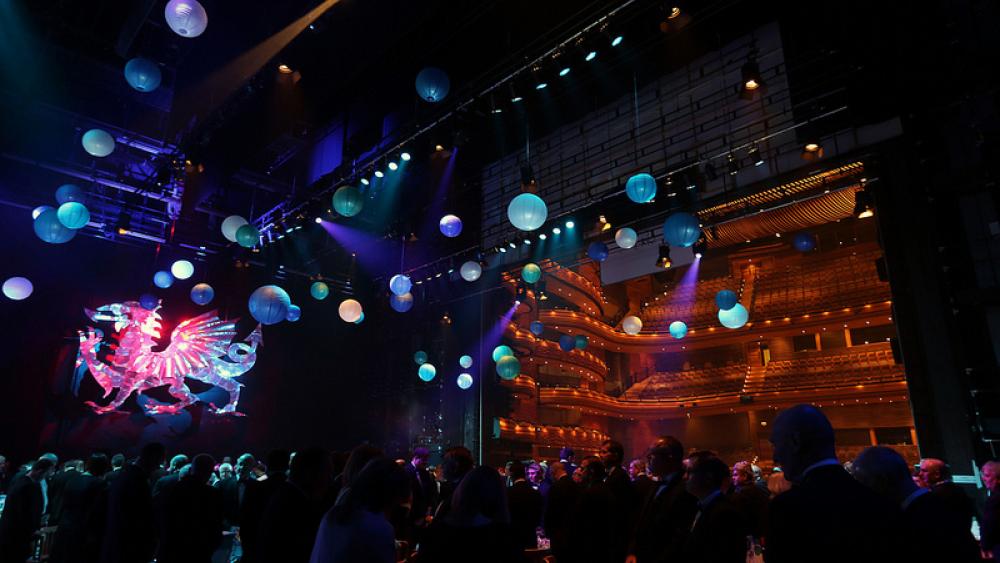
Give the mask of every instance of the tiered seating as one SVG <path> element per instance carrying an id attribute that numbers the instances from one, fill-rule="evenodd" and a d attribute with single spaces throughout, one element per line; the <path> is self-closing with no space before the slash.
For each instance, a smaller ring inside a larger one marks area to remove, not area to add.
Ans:
<path id="1" fill-rule="evenodd" d="M 775 318 L 865 304 L 887 299 L 890 295 L 888 283 L 879 281 L 874 261 L 882 254 L 876 247 L 865 250 L 849 253 L 834 253 L 802 259 L 798 258 L 785 262 L 779 262 L 774 268 L 762 270 L 758 279 L 753 299 L 754 317 L 759 318 Z"/>
<path id="2" fill-rule="evenodd" d="M 666 399 L 689 398 L 740 393 L 747 371 L 747 365 L 739 364 L 724 367 L 688 370 L 679 372 L 659 372 L 634 385 L 624 393 L 624 399 Z"/>
<path id="3" fill-rule="evenodd" d="M 641 310 L 640 317 L 646 330 L 657 331 L 666 331 L 670 323 L 677 320 L 685 321 L 689 327 L 709 325 L 713 323 L 718 310 L 715 304 L 715 296 L 718 291 L 728 288 L 736 292 L 739 288 L 739 280 L 728 276 L 703 280 L 699 280 L 695 286 L 675 288 L 666 295 L 659 295 Z"/>
<path id="4" fill-rule="evenodd" d="M 895 363 L 889 345 L 877 344 L 851 348 L 851 352 L 832 355 L 819 353 L 803 353 L 803 359 L 771 361 L 765 369 L 764 391 L 775 391 L 806 388 L 843 387 L 900 381 L 904 378 L 903 366 Z"/>

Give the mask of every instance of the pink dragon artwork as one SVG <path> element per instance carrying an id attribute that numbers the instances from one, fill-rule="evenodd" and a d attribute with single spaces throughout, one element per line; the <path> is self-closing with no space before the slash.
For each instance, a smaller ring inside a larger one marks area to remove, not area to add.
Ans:
<path id="1" fill-rule="evenodd" d="M 229 402 L 220 408 L 210 402 L 211 413 L 242 416 L 237 407 L 242 384 L 234 379 L 252 369 L 256 359 L 256 348 L 263 342 L 260 325 L 245 339 L 246 343 L 232 342 L 237 334 L 234 321 L 220 319 L 214 310 L 183 321 L 172 331 L 170 344 L 161 351 L 153 351 L 159 344 L 155 339 L 160 338 L 160 304 L 150 310 L 133 301 L 104 305 L 94 310 L 84 310 L 93 322 L 112 322 L 118 335 L 113 354 L 107 363 L 97 357 L 104 338 L 101 331 L 89 326 L 85 334 L 81 330 L 77 369 L 84 365 L 104 391 L 105 399 L 117 388 L 117 393 L 108 405 L 100 406 L 91 401 L 86 402 L 98 415 L 117 411 L 133 392 L 139 395 L 152 388 L 167 386 L 170 394 L 177 399 L 176 403 L 164 404 L 151 401 L 144 407 L 146 414 L 175 414 L 198 401 L 199 397 L 190 391 L 184 379 L 189 378 L 219 387 L 229 393 Z"/>

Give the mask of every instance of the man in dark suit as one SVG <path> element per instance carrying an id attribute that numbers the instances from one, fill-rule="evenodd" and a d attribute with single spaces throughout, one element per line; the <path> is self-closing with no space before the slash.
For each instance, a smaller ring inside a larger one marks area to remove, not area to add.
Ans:
<path id="1" fill-rule="evenodd" d="M 729 499 L 735 507 L 741 511 L 752 535 L 758 539 L 763 537 L 769 495 L 767 491 L 756 484 L 756 479 L 750 461 L 741 461 L 734 464 L 731 477 L 733 485 L 728 494 Z"/>
<path id="2" fill-rule="evenodd" d="M 574 463 L 575 453 L 573 449 L 567 446 L 560 449 L 559 460 L 563 465 L 568 475 L 572 477 L 578 467 Z"/>
<path id="3" fill-rule="evenodd" d="M 685 540 L 681 560 L 690 563 L 742 563 L 746 560 L 748 527 L 742 513 L 721 491 L 730 475 L 726 464 L 713 455 L 692 459 L 687 475 L 686 490 L 698 499 L 698 511 L 695 516 L 690 533 Z"/>
<path id="4" fill-rule="evenodd" d="M 63 488 L 60 515 L 55 523 L 57 527 L 50 554 L 50 563 L 88 563 L 96 560 L 99 555 L 104 513 L 104 498 L 108 484 L 103 478 L 110 466 L 107 455 L 98 453 L 91 456 L 86 463 L 84 472 L 74 472 Z"/>
<path id="5" fill-rule="evenodd" d="M 987 490 L 988 494 L 984 508 L 981 524 L 981 544 L 984 551 L 992 555 L 995 560 L 1000 560 L 1000 461 L 989 461 L 982 466 L 981 473 L 981 478 L 984 486 Z"/>
<path id="6" fill-rule="evenodd" d="M 198 454 L 192 462 L 191 467 L 181 479 L 166 486 L 157 498 L 156 507 L 159 536 L 157 555 L 157 563 L 210 563 L 214 551 L 222 539 L 223 523 L 223 505 L 221 492 L 208 484 L 215 465 L 215 460 L 207 454 Z"/>
<path id="7" fill-rule="evenodd" d="M 511 526 L 516 537 L 519 547 L 523 549 L 537 547 L 537 536 L 536 529 L 541 523 L 543 506 L 541 494 L 533 488 L 527 480 L 524 464 L 516 461 L 510 465 L 509 474 L 512 484 L 507 490 L 507 495 Z"/>
<path id="8" fill-rule="evenodd" d="M 623 560 L 620 554 L 619 538 L 614 534 L 608 534 L 608 523 L 600 516 L 614 513 L 616 500 L 606 481 L 606 473 L 603 464 L 597 456 L 585 456 L 576 472 L 580 475 L 577 503 L 572 511 L 569 529 L 569 550 L 568 557 L 560 558 L 559 562 L 565 560 L 571 563 L 619 563 Z"/>
<path id="9" fill-rule="evenodd" d="M 797 405 L 781 412 L 774 421 L 770 438 L 774 448 L 774 458 L 794 487 L 771 500 L 768 512 L 766 559 L 771 563 L 810 561 L 814 563 L 850 561 L 854 563 L 896 561 L 902 552 L 900 523 L 902 516 L 900 508 L 859 483 L 848 474 L 835 457 L 834 433 L 831 424 L 821 411 L 810 405 Z"/>
<path id="10" fill-rule="evenodd" d="M 49 459 L 41 458 L 32 465 L 30 470 L 16 478 L 11 484 L 5 502 L 5 506 L 0 519 L 0 561 L 23 563 L 30 554 L 35 531 L 40 528 L 44 502 L 41 482 L 52 473 L 54 466 Z"/>
<path id="11" fill-rule="evenodd" d="M 262 515 L 275 491 L 286 481 L 290 455 L 287 450 L 272 450 L 267 457 L 267 472 L 264 479 L 256 481 L 252 481 L 247 484 L 242 505 L 240 509 L 240 538 L 243 551 L 242 563 L 255 563 L 260 560 L 258 552 L 259 536 L 259 526 Z"/>
<path id="12" fill-rule="evenodd" d="M 562 462 L 554 462 L 550 465 L 549 472 L 552 482 L 545 498 L 545 509 L 543 519 L 544 534 L 550 539 L 552 551 L 558 560 L 565 560 L 568 556 L 570 526 L 579 495 L 579 488 L 573 481 Z"/>
<path id="13" fill-rule="evenodd" d="M 903 544 L 905 552 L 899 556 L 899 560 L 914 561 L 946 561 L 958 563 L 973 563 L 980 560 L 979 549 L 968 525 L 951 511 L 945 500 L 913 482 L 907 463 L 897 452 L 887 447 L 871 447 L 864 450 L 853 463 L 854 476 L 860 482 L 899 506 L 903 510 L 905 540 Z"/>
<path id="14" fill-rule="evenodd" d="M 280 485 L 272 496 L 260 520 L 259 528 L 259 561 L 270 563 L 305 563 L 309 561 L 321 519 L 332 504 L 328 494 L 332 484 L 333 463 L 329 451 L 319 448 L 311 448 L 296 453 L 291 461 L 288 480 Z"/>
<path id="15" fill-rule="evenodd" d="M 648 493 L 648 492 L 653 483 L 647 473 L 647 467 L 644 459 L 638 458 L 631 461 L 629 465 L 628 471 L 632 484 L 638 509 Z"/>
<path id="16" fill-rule="evenodd" d="M 152 497 L 157 497 L 164 487 L 176 482 L 180 479 L 183 468 L 189 464 L 189 457 L 183 454 L 179 454 L 171 458 L 168 467 L 167 474 L 157 479 L 154 483 L 152 491 Z"/>
<path id="17" fill-rule="evenodd" d="M 680 556 L 685 537 L 689 531 L 697 510 L 697 499 L 685 490 L 683 482 L 683 445 L 673 436 L 661 436 L 647 451 L 647 469 L 654 482 L 642 504 L 636 525 L 631 535 L 626 561 L 630 563 L 652 563 L 675 559 Z"/>
<path id="18" fill-rule="evenodd" d="M 623 561 L 627 553 L 629 533 L 635 523 L 635 518 L 637 513 L 635 493 L 627 471 L 622 467 L 624 456 L 624 448 L 622 444 L 614 440 L 606 440 L 601 444 L 600 457 L 606 472 L 605 483 L 614 498 L 614 503 L 610 512 L 606 516 L 613 538 L 612 544 L 615 560 Z"/>
<path id="19" fill-rule="evenodd" d="M 952 475 L 950 467 L 943 460 L 932 458 L 922 459 L 919 467 L 918 478 L 922 485 L 927 488 L 937 497 L 942 500 L 945 507 L 962 520 L 967 530 L 971 528 L 972 522 L 976 515 L 976 508 L 974 500 L 958 485 L 952 481 Z"/>
<path id="20" fill-rule="evenodd" d="M 153 442 L 144 446 L 137 461 L 124 466 L 110 482 L 107 497 L 107 514 L 100 563 L 147 563 L 154 557 L 156 532 L 153 511 L 150 479 L 163 462 L 165 451 L 163 444 Z"/>
<path id="21" fill-rule="evenodd" d="M 433 478 L 427 469 L 430 453 L 428 449 L 423 447 L 416 447 L 410 461 L 406 464 L 405 468 L 410 478 L 412 497 L 411 507 L 405 533 L 412 546 L 419 542 L 422 533 L 430 522 L 437 502 L 437 488 Z"/>

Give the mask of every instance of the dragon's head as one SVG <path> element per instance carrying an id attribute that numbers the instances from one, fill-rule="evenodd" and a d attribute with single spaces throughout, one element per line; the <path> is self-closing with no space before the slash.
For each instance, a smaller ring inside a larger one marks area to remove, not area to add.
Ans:
<path id="1" fill-rule="evenodd" d="M 145 308 L 135 301 L 128 301 L 121 303 L 114 303 L 100 306 L 95 310 L 85 309 L 86 314 L 93 322 L 113 322 L 117 333 L 129 328 L 137 328 L 143 333 L 155 338 L 159 338 L 160 322 L 161 317 L 158 313 L 159 305 L 150 310 Z"/>

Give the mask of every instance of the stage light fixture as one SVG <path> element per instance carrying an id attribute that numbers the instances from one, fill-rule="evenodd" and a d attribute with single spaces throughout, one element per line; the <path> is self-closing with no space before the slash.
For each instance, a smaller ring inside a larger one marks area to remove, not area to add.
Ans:
<path id="1" fill-rule="evenodd" d="M 511 249 L 516 249 L 516 244 L 513 242 L 509 242 L 508 244 Z"/>
<path id="2" fill-rule="evenodd" d="M 388 169 L 391 171 L 396 171 L 398 168 L 398 164 L 394 161 L 390 161 L 388 164 Z"/>
<path id="3" fill-rule="evenodd" d="M 866 189 L 862 189 L 855 192 L 855 199 L 854 214 L 858 219 L 869 218 L 874 215 L 874 205 L 873 207 L 871 196 Z"/>
<path id="4" fill-rule="evenodd" d="M 545 233 L 541 233 L 540 235 L 539 233 L 539 240 L 545 240 L 547 239 L 547 235 Z"/>
<path id="5" fill-rule="evenodd" d="M 669 246 L 662 243 L 659 247 L 658 257 L 656 262 L 656 266 L 660 268 L 667 269 L 671 267 L 672 263 Z"/>
<path id="6" fill-rule="evenodd" d="M 437 152 L 441 152 L 445 150 L 445 149 L 442 145 L 438 144 L 436 144 L 435 147 L 435 151 Z"/>
<path id="7" fill-rule="evenodd" d="M 611 41 L 611 45 L 612 47 L 616 47 L 620 45 L 622 43 L 623 39 L 623 35 L 616 35 Z"/>
<path id="8" fill-rule="evenodd" d="M 548 86 L 547 82 L 543 81 L 538 83 L 537 83 L 535 87 L 536 90 L 542 90 L 546 88 Z"/>
<path id="9" fill-rule="evenodd" d="M 697 175 L 693 170 L 689 172 L 683 172 L 682 177 L 684 188 L 689 191 L 697 189 Z"/>
<path id="10" fill-rule="evenodd" d="M 499 250 L 500 253 L 506 253 L 507 251 L 508 250 L 504 247 L 500 247 Z"/>
<path id="11" fill-rule="evenodd" d="M 748 156 L 750 160 L 754 166 L 760 166 L 764 164 L 764 160 L 758 146 L 755 142 L 748 151 Z"/>
<path id="12" fill-rule="evenodd" d="M 531 240 L 529 239 L 524 239 L 524 245 L 526 245 L 530 246 L 531 244 Z"/>
<path id="13" fill-rule="evenodd" d="M 406 152 L 402 152 L 401 155 L 401 159 L 404 161 L 410 161 L 411 157 L 410 153 Z"/>
<path id="14" fill-rule="evenodd" d="M 729 175 L 734 176 L 738 175 L 739 169 L 739 164 L 734 154 L 730 152 L 727 157 L 727 163 L 728 171 Z"/>
<path id="15" fill-rule="evenodd" d="M 576 226 L 575 225 L 574 221 L 570 220 L 569 220 L 567 221 L 566 221 L 565 225 L 567 229 L 572 229 Z"/>
<path id="16" fill-rule="evenodd" d="M 804 145 L 800 155 L 803 160 L 814 161 L 822 158 L 824 154 L 824 150 L 821 143 L 817 140 L 809 140 Z"/>
<path id="17" fill-rule="evenodd" d="M 316 217 L 314 221 L 315 221 L 316 224 L 321 224 L 323 221 L 321 217 Z"/>
<path id="18" fill-rule="evenodd" d="M 571 67 L 566 67 L 562 68 L 558 73 L 560 77 L 564 77 L 568 75 L 571 71 Z"/>
<path id="19" fill-rule="evenodd" d="M 548 297 L 546 289 L 546 281 L 539 281 L 536 285 L 536 296 L 538 301 L 543 301 L 548 300 Z"/>
<path id="20" fill-rule="evenodd" d="M 600 229 L 602 232 L 610 230 L 612 226 L 605 216 L 602 213 L 599 217 L 599 221 Z"/>
<path id="21" fill-rule="evenodd" d="M 591 50 L 586 54 L 585 59 L 585 61 L 588 62 L 592 61 L 596 58 L 597 54 L 597 50 Z"/>
<path id="22" fill-rule="evenodd" d="M 741 68 L 741 75 L 742 77 L 740 91 L 740 99 L 751 100 L 760 93 L 764 85 L 764 83 L 761 77 L 758 63 L 756 61 L 756 49 L 754 49 L 749 56 L 747 61 Z"/>
<path id="23" fill-rule="evenodd" d="M 361 184 L 365 186 L 369 186 L 370 185 L 370 181 L 366 178 L 361 178 L 360 181 Z"/>
<path id="24" fill-rule="evenodd" d="M 552 231 L 555 235 L 561 234 L 561 229 L 558 227 L 554 227 Z"/>
<path id="25" fill-rule="evenodd" d="M 703 234 L 698 240 L 692 247 L 694 254 L 696 258 L 702 258 L 707 252 L 707 239 Z"/>
<path id="26" fill-rule="evenodd" d="M 282 74 L 291 74 L 293 71 L 288 65 L 284 64 L 280 64 L 278 67 L 278 72 Z"/>
<path id="27" fill-rule="evenodd" d="M 374 175 L 377 178 L 382 178 L 384 177 L 384 173 L 380 170 L 375 170 Z"/>

